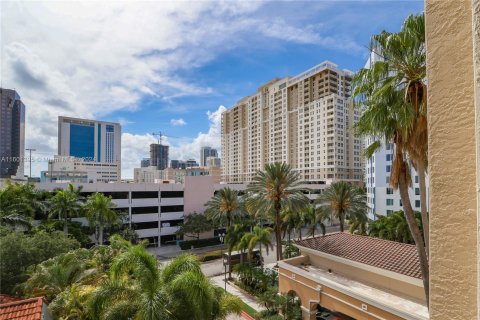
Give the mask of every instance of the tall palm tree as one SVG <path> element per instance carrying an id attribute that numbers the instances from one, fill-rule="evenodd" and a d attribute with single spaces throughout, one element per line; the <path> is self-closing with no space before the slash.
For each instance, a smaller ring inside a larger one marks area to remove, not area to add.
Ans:
<path id="1" fill-rule="evenodd" d="M 242 240 L 242 238 L 246 231 L 246 229 L 245 225 L 241 224 L 234 224 L 227 229 L 227 232 L 225 238 L 225 244 L 227 245 L 228 255 L 228 260 L 230 265 L 231 258 L 231 254 L 233 250 L 238 249 L 238 247 Z M 232 270 L 233 269 L 229 267 L 229 279 L 231 279 Z"/>
<path id="2" fill-rule="evenodd" d="M 57 190 L 56 194 L 49 200 L 49 207 L 50 211 L 49 216 L 53 217 L 57 216 L 60 220 L 64 219 L 64 231 L 65 235 L 68 235 L 68 223 L 72 217 L 78 216 L 79 212 L 82 208 L 79 193 L 71 183 L 69 185 L 67 190 Z"/>
<path id="3" fill-rule="evenodd" d="M 200 264 L 195 256 L 187 254 L 176 257 L 165 267 L 159 268 L 157 260 L 141 246 L 132 246 L 128 251 L 118 256 L 112 265 L 109 278 L 98 288 L 92 293 L 90 301 L 91 315 L 93 319 L 137 319 L 142 320 L 165 319 L 193 319 L 200 320 L 221 319 L 230 313 L 239 313 L 241 309 L 239 300 L 225 295 L 221 290 L 215 289 L 208 279 L 201 271 Z"/>
<path id="4" fill-rule="evenodd" d="M 344 181 L 339 181 L 331 184 L 317 199 L 317 203 L 331 216 L 337 218 L 340 222 L 340 231 L 343 232 L 344 228 L 345 220 L 354 220 L 367 221 L 367 215 L 366 194 L 361 188 L 354 186 Z"/>
<path id="5" fill-rule="evenodd" d="M 427 147 L 428 137 L 426 112 L 427 108 L 426 91 L 426 72 L 424 15 L 407 17 L 400 32 L 396 33 L 383 32 L 372 37 L 370 48 L 372 52 L 372 57 L 376 58 L 369 68 L 360 70 L 354 78 L 354 95 L 362 102 L 364 109 L 357 127 L 360 134 L 375 136 L 387 143 L 395 143 L 395 152 L 390 179 L 391 187 L 399 189 L 407 222 L 416 246 L 421 266 L 425 292 L 427 301 L 429 301 L 429 281 L 428 248 L 429 239 L 428 214 L 426 210 L 426 198 L 425 175 L 427 159 Z M 422 234 L 416 221 L 407 190 L 411 183 L 408 165 L 405 160 L 408 155 L 418 173 L 421 197 L 421 219 L 424 227 Z M 367 155 L 371 156 L 381 143 L 377 142 L 367 148 Z"/>
<path id="6" fill-rule="evenodd" d="M 297 172 L 293 171 L 287 163 L 278 163 L 266 164 L 263 171 L 258 171 L 247 189 L 250 195 L 248 202 L 248 206 L 254 206 L 261 210 L 269 213 L 272 217 L 276 237 L 277 257 L 277 261 L 282 259 L 282 219 L 281 215 L 282 211 L 288 209 L 294 212 L 303 210 L 308 205 L 309 199 L 304 195 L 305 188 L 301 188 L 301 184 L 300 177 Z"/>
<path id="7" fill-rule="evenodd" d="M 232 230 L 231 226 L 235 219 L 243 214 L 242 206 L 243 206 L 237 191 L 226 187 L 221 189 L 214 195 L 212 199 L 207 202 L 206 206 L 205 215 L 216 224 L 226 226 L 227 232 L 226 240 L 231 229 Z M 230 262 L 232 249 L 238 243 L 235 243 L 228 251 L 228 261 Z M 229 270 L 229 279 L 231 279 L 231 270 Z"/>
<path id="8" fill-rule="evenodd" d="M 104 228 L 114 225 L 118 223 L 118 216 L 115 210 L 113 210 L 116 206 L 112 201 L 111 197 L 107 197 L 102 193 L 94 193 L 88 197 L 84 209 L 85 213 L 90 225 L 95 228 L 95 232 L 96 244 L 102 245 L 104 242 Z"/>
<path id="9" fill-rule="evenodd" d="M 282 238 L 285 238 L 285 235 L 287 235 L 287 240 L 291 242 L 292 232 L 293 230 L 294 234 L 294 238 L 295 236 L 295 230 L 298 223 L 298 212 L 294 212 L 290 210 L 287 208 L 281 212 L 281 220 L 282 226 L 281 228 L 283 232 Z"/>
<path id="10" fill-rule="evenodd" d="M 242 204 L 237 191 L 226 187 L 221 189 L 214 195 L 212 199 L 207 202 L 205 213 L 212 221 L 225 225 L 227 228 L 231 226 L 235 218 L 243 214 L 242 208 Z"/>
<path id="11" fill-rule="evenodd" d="M 263 262 L 262 245 L 265 245 L 267 256 L 269 253 L 269 249 L 273 250 L 273 245 L 270 238 L 270 234 L 274 231 L 271 227 L 262 228 L 259 226 L 255 226 L 251 235 L 248 239 L 248 255 L 250 260 L 252 257 L 253 251 L 258 244 L 259 248 L 260 255 L 261 265 L 263 269 Z"/>
<path id="12" fill-rule="evenodd" d="M 330 216 L 327 211 L 322 209 L 321 207 L 316 207 L 318 206 L 314 204 L 310 204 L 303 213 L 305 222 L 309 229 L 307 234 L 313 237 L 315 236 L 315 232 L 318 226 L 324 236 L 326 232 L 326 226 L 324 222 L 329 220 Z"/>

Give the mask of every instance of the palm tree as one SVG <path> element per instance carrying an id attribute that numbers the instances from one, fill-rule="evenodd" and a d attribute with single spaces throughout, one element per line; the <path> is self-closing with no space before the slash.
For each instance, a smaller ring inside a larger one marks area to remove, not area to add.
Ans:
<path id="1" fill-rule="evenodd" d="M 231 226 L 235 218 L 242 214 L 242 205 L 237 191 L 226 187 L 221 189 L 215 194 L 211 200 L 207 202 L 206 207 L 205 214 L 213 221 L 221 224 L 224 223 L 227 228 Z"/>
<path id="2" fill-rule="evenodd" d="M 372 37 L 370 47 L 372 54 L 376 59 L 369 68 L 360 70 L 353 80 L 355 88 L 354 95 L 363 103 L 364 110 L 357 126 L 357 132 L 361 134 L 375 136 L 387 143 L 395 143 L 395 152 L 390 179 L 391 187 L 399 189 L 407 222 L 416 246 L 421 266 L 425 293 L 428 302 L 429 296 L 428 235 L 428 214 L 426 210 L 426 198 L 425 175 L 427 155 L 427 121 L 426 114 L 427 106 L 426 93 L 427 89 L 425 81 L 426 73 L 424 15 L 407 17 L 400 32 L 396 33 L 383 32 Z M 410 171 L 405 160 L 408 155 L 418 173 L 421 197 L 421 218 L 423 226 L 423 236 L 416 221 L 408 193 L 408 188 L 411 183 Z M 382 143 L 378 141 L 367 148 L 366 153 L 370 157 Z"/>
<path id="3" fill-rule="evenodd" d="M 68 235 L 68 223 L 71 219 L 73 217 L 77 216 L 81 208 L 80 198 L 78 188 L 76 191 L 72 184 L 69 183 L 68 190 L 57 190 L 56 194 L 51 198 L 49 202 L 50 206 L 50 212 L 49 216 L 52 217 L 56 216 L 60 219 L 64 219 L 64 231 L 65 235 Z"/>
<path id="4" fill-rule="evenodd" d="M 291 242 L 291 234 L 293 230 L 294 232 L 294 237 L 295 235 L 295 229 L 297 224 L 298 218 L 298 213 L 292 211 L 287 208 L 281 212 L 281 220 L 282 226 L 281 228 L 283 232 L 282 238 L 285 238 L 285 235 L 288 235 L 287 240 Z"/>
<path id="5" fill-rule="evenodd" d="M 230 226 L 227 230 L 227 232 L 225 238 L 225 244 L 227 245 L 229 266 L 230 264 L 231 258 L 231 254 L 234 249 L 238 249 L 238 245 L 241 243 L 243 235 L 245 234 L 246 230 L 245 226 L 242 224 L 236 224 L 232 226 Z M 232 272 L 231 267 L 229 267 L 229 279 L 233 278 L 231 276 Z"/>
<path id="6" fill-rule="evenodd" d="M 206 206 L 205 215 L 211 220 L 218 225 L 222 225 L 226 226 L 227 230 L 227 235 L 226 240 L 228 237 L 228 233 L 230 232 L 232 224 L 237 217 L 243 214 L 242 208 L 242 204 L 237 191 L 227 187 L 221 189 L 215 194 L 211 200 L 207 202 Z M 231 259 L 231 253 L 234 247 L 238 242 L 231 247 L 229 245 L 228 256 L 229 263 Z M 229 270 L 229 279 L 231 279 L 231 270 Z"/>
<path id="7" fill-rule="evenodd" d="M 250 234 L 251 236 L 247 238 L 248 242 L 248 255 L 250 260 L 252 257 L 253 251 L 257 245 L 259 246 L 261 265 L 263 269 L 263 264 L 262 245 L 265 245 L 267 256 L 269 253 L 269 249 L 273 250 L 273 245 L 270 238 L 270 234 L 274 231 L 271 227 L 262 228 L 259 226 L 255 226 L 252 233 Z"/>
<path id="8" fill-rule="evenodd" d="M 297 172 L 291 170 L 290 166 L 285 163 L 266 164 L 263 171 L 258 171 L 247 189 L 250 194 L 248 201 L 248 206 L 255 206 L 261 210 L 268 213 L 272 216 L 276 238 L 277 256 L 277 261 L 282 259 L 282 219 L 281 215 L 282 211 L 288 209 L 294 212 L 304 210 L 309 201 L 303 192 L 307 190 L 301 187 L 300 177 Z"/>
<path id="9" fill-rule="evenodd" d="M 87 264 L 90 257 L 90 252 L 86 249 L 77 249 L 45 261 L 38 265 L 33 267 L 29 271 L 29 278 L 22 286 L 23 290 L 29 295 L 34 296 L 44 296 L 47 300 L 51 301 L 55 299 L 57 295 L 66 290 L 73 284 L 80 284 L 93 274 L 94 270 L 87 271 Z"/>
<path id="10" fill-rule="evenodd" d="M 90 225 L 95 227 L 95 232 L 96 244 L 102 245 L 104 242 L 104 228 L 114 225 L 118 223 L 118 218 L 117 214 L 115 210 L 113 210 L 116 206 L 112 201 L 111 197 L 107 197 L 102 193 L 94 193 L 87 198 L 87 201 L 84 207 L 87 219 Z"/>
<path id="11" fill-rule="evenodd" d="M 317 202 L 327 214 L 338 219 L 340 222 L 340 231 L 343 232 L 344 228 L 345 220 L 354 220 L 367 221 L 367 215 L 366 194 L 361 188 L 354 186 L 344 181 L 333 182 L 317 199 Z"/>
<path id="12" fill-rule="evenodd" d="M 42 212 L 46 209 L 40 200 L 39 202 L 39 194 L 35 189 L 33 185 L 29 183 L 21 185 L 22 184 L 13 184 L 8 182 L 6 187 L 0 190 L 0 223 L 15 228 L 20 225 L 24 229 L 30 229 L 32 225 L 31 221 L 36 212 Z"/>
<path id="13" fill-rule="evenodd" d="M 91 315 L 93 319 L 137 319 L 142 320 L 165 319 L 195 319 L 199 320 L 222 319 L 232 312 L 239 313 L 241 309 L 239 300 L 226 295 L 221 290 L 215 289 L 208 279 L 201 271 L 200 264 L 195 256 L 187 254 L 176 257 L 165 267 L 159 268 L 156 259 L 140 246 L 133 246 L 117 257 L 111 267 L 109 278 L 98 288 L 92 293 L 90 301 Z"/>
<path id="14" fill-rule="evenodd" d="M 322 209 L 321 207 L 317 207 L 315 204 L 311 204 L 303 213 L 305 222 L 309 229 L 307 234 L 313 237 L 315 236 L 315 231 L 319 225 L 323 236 L 326 232 L 326 226 L 323 221 L 327 221 L 331 218 L 327 211 Z"/>

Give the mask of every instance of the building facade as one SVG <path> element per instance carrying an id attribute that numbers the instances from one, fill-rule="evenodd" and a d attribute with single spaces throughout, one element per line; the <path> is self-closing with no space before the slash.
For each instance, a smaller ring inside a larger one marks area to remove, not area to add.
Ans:
<path id="1" fill-rule="evenodd" d="M 164 145 L 158 144 L 151 144 L 150 147 L 150 166 L 155 166 L 158 170 L 162 170 L 168 167 L 169 147 Z"/>
<path id="2" fill-rule="evenodd" d="M 54 156 L 54 160 L 49 160 L 48 165 L 48 171 L 41 171 L 41 182 L 71 182 L 94 183 L 100 183 L 119 182 L 121 179 L 121 173 L 119 163 L 88 161 L 81 158 L 66 156 Z"/>
<path id="3" fill-rule="evenodd" d="M 430 275 L 430 320 L 453 319 L 480 319 L 480 156 L 480 0 L 441 1 L 425 0 L 427 82 L 428 86 L 427 97 L 428 105 L 427 116 L 429 124 L 428 160 L 430 184 L 430 248 L 429 253 Z"/>
<path id="4" fill-rule="evenodd" d="M 185 161 L 179 160 L 171 160 L 170 163 L 170 168 L 175 169 L 184 169 L 186 168 L 186 164 Z"/>
<path id="5" fill-rule="evenodd" d="M 339 232 L 295 242 L 300 251 L 300 256 L 278 262 L 279 291 L 300 299 L 303 320 L 330 319 L 349 319 L 376 320 L 380 319 L 397 320 L 405 319 L 414 320 L 425 320 L 429 319 L 418 256 L 414 245 L 390 241 L 372 237 Z"/>
<path id="6" fill-rule="evenodd" d="M 156 166 L 147 166 L 149 167 L 134 168 L 134 183 L 161 183 L 163 179 L 163 170 L 159 170 Z"/>
<path id="7" fill-rule="evenodd" d="M 140 163 L 141 168 L 149 167 L 150 165 L 150 160 L 149 158 L 145 158 L 141 160 L 141 165 Z"/>
<path id="8" fill-rule="evenodd" d="M 217 157 L 207 157 L 206 163 L 206 167 L 221 167 L 221 159 Z"/>
<path id="9" fill-rule="evenodd" d="M 17 92 L 14 90 L 0 88 L 0 178 L 24 179 L 24 161 L 25 139 L 25 106 Z"/>
<path id="10" fill-rule="evenodd" d="M 394 154 L 394 144 L 383 144 L 374 154 L 371 158 L 365 158 L 365 183 L 367 191 L 367 202 L 369 218 L 374 220 L 376 215 L 388 215 L 396 211 L 403 211 L 399 190 L 394 190 L 390 185 L 390 175 L 392 168 L 392 162 Z M 421 211 L 420 194 L 420 189 L 417 172 L 411 166 L 412 187 L 408 189 L 412 207 L 416 211 Z M 427 206 L 428 211 L 429 194 L 429 187 L 428 176 L 426 174 Z M 369 137 L 365 139 L 365 146 L 371 145 L 376 139 L 373 137 Z"/>
<path id="11" fill-rule="evenodd" d="M 117 123 L 93 120 L 73 118 L 60 116 L 58 119 L 58 155 L 80 158 L 86 161 L 92 161 L 104 163 L 117 163 L 120 167 L 121 161 L 121 125 Z"/>
<path id="12" fill-rule="evenodd" d="M 83 196 L 87 196 L 95 192 L 99 192 L 111 197 L 116 206 L 116 210 L 126 213 L 127 219 L 126 223 L 130 225 L 137 233 L 141 239 L 148 239 L 152 244 L 161 245 L 174 244 L 178 239 L 176 233 L 185 216 L 194 212 L 202 214 L 206 208 L 205 204 L 213 197 L 218 190 L 228 186 L 242 194 L 247 188 L 246 184 L 227 185 L 216 182 L 213 173 L 203 174 L 196 169 L 192 169 L 187 176 L 187 170 L 178 170 L 183 172 L 182 183 L 73 183 L 75 187 L 82 186 Z M 36 188 L 40 190 L 52 191 L 60 188 L 65 189 L 69 187 L 67 181 L 58 181 L 54 183 L 36 183 Z M 311 189 L 306 195 L 312 202 L 325 187 L 325 185 L 308 185 Z M 214 230 L 204 233 L 203 237 L 214 237 Z M 88 224 L 84 218 L 75 218 L 83 223 Z M 174 169 L 168 168 L 174 177 Z M 217 176 L 221 176 L 218 171 Z"/>
<path id="13" fill-rule="evenodd" d="M 200 154 L 200 166 L 203 167 L 207 166 L 207 158 L 210 157 L 218 157 L 218 155 L 217 150 L 208 146 L 203 146 L 205 147 L 201 147 Z"/>
<path id="14" fill-rule="evenodd" d="M 195 159 L 189 159 L 185 161 L 185 164 L 186 168 L 193 167 L 198 167 L 199 165 L 196 161 Z"/>
<path id="15" fill-rule="evenodd" d="M 222 180 L 228 183 L 249 182 L 258 170 L 262 169 L 266 163 L 285 162 L 298 172 L 303 180 L 312 183 L 329 183 L 339 180 L 361 182 L 363 178 L 361 147 L 361 140 L 353 135 L 351 128 L 359 117 L 359 111 L 351 108 L 351 81 L 354 74 L 347 70 L 341 70 L 333 63 L 326 61 L 292 78 L 274 79 L 259 88 L 257 93 L 242 99 L 234 106 L 222 114 Z"/>

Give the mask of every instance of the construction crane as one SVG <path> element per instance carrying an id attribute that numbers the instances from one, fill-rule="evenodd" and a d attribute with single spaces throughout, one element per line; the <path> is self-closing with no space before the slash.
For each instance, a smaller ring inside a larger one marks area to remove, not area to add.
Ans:
<path id="1" fill-rule="evenodd" d="M 162 140 L 162 136 L 163 137 L 178 138 L 176 137 L 162 134 L 162 133 L 160 130 L 159 132 L 155 132 L 151 133 L 153 135 L 151 136 L 157 137 L 157 143 L 160 144 L 161 144 Z"/>

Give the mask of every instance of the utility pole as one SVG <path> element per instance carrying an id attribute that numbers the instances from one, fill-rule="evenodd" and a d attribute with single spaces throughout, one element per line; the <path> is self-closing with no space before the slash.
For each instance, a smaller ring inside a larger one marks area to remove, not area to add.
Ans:
<path id="1" fill-rule="evenodd" d="M 29 151 L 29 164 L 30 162 L 29 178 L 31 178 L 32 172 L 32 151 L 36 151 L 36 149 L 31 148 L 27 148 L 24 150 Z"/>

